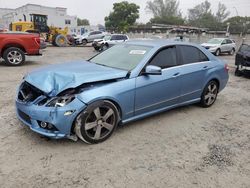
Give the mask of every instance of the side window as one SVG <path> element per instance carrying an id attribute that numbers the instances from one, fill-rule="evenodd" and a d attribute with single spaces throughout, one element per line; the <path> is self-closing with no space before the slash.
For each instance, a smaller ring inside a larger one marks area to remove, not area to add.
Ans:
<path id="1" fill-rule="evenodd" d="M 156 54 L 149 64 L 152 65 L 158 66 L 162 68 L 162 69 L 175 66 L 177 65 L 177 63 L 176 48 L 174 47 L 169 47 L 167 48 L 162 50 Z"/>
<path id="2" fill-rule="evenodd" d="M 95 35 L 95 32 L 90 32 L 89 36 L 90 35 Z"/>
<path id="3" fill-rule="evenodd" d="M 120 35 L 118 35 L 117 38 L 117 40 L 123 40 L 123 37 Z"/>
<path id="4" fill-rule="evenodd" d="M 226 40 L 223 40 L 221 44 L 223 44 L 221 45 L 227 44 Z"/>
<path id="5" fill-rule="evenodd" d="M 231 40 L 227 39 L 227 44 L 231 44 L 233 42 Z"/>
<path id="6" fill-rule="evenodd" d="M 111 40 L 117 40 L 117 36 L 115 35 L 114 34 L 111 38 Z"/>
<path id="7" fill-rule="evenodd" d="M 195 47 L 191 46 L 180 46 L 180 50 L 182 55 L 183 63 L 184 64 L 189 64 L 199 62 L 209 61 L 208 60 L 207 56 L 202 52 L 202 51 Z"/>

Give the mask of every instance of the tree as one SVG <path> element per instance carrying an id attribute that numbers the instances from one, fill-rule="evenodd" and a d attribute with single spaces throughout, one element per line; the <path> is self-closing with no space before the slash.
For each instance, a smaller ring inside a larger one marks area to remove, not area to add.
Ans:
<path id="1" fill-rule="evenodd" d="M 206 20 L 211 19 L 213 16 L 211 10 L 211 3 L 206 0 L 200 4 L 196 5 L 194 8 L 188 9 L 188 20 L 191 25 L 200 27 L 204 27 L 204 25 L 208 25 L 203 21 Z"/>
<path id="2" fill-rule="evenodd" d="M 218 4 L 218 9 L 216 13 L 214 14 L 212 13 L 211 8 L 211 3 L 208 1 L 206 0 L 200 4 L 196 5 L 195 7 L 188 10 L 188 21 L 190 25 L 199 27 L 203 27 L 208 28 L 212 30 L 220 30 L 225 29 L 223 25 L 223 20 L 224 20 L 228 17 L 230 13 L 227 9 L 225 5 L 221 3 Z"/>
<path id="3" fill-rule="evenodd" d="M 85 19 L 83 19 L 77 18 L 77 25 L 80 26 L 90 25 L 89 20 Z"/>
<path id="4" fill-rule="evenodd" d="M 250 17 L 246 17 L 236 16 L 234 17 L 232 17 L 224 21 L 224 27 L 226 27 L 229 22 L 230 24 L 230 33 L 239 33 L 246 34 L 250 28 Z"/>
<path id="5" fill-rule="evenodd" d="M 222 23 L 230 14 L 229 10 L 228 12 L 226 6 L 223 4 L 219 2 L 218 7 L 217 13 L 216 14 L 216 18 L 219 23 Z"/>
<path id="6" fill-rule="evenodd" d="M 153 18 L 149 21 L 152 23 L 167 24 L 169 24 L 174 25 L 172 24 L 179 25 L 184 24 L 184 20 L 182 17 L 181 12 L 179 9 L 179 2 L 175 0 L 155 0 L 151 1 L 148 1 L 147 3 L 146 10 L 153 14 Z"/>
<path id="7" fill-rule="evenodd" d="M 105 17 L 105 24 L 106 28 L 112 30 L 116 30 L 120 32 L 122 31 L 125 32 L 128 30 L 129 26 L 133 25 L 139 17 L 139 11 L 140 7 L 134 3 L 130 3 L 126 1 L 124 1 L 122 2 L 113 4 L 113 11 L 108 15 L 110 16 Z"/>

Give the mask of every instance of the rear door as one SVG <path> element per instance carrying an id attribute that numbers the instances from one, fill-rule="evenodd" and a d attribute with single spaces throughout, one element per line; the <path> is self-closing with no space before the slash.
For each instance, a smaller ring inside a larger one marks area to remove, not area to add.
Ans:
<path id="1" fill-rule="evenodd" d="M 181 59 L 182 66 L 180 66 L 181 89 L 181 97 L 180 102 L 183 103 L 200 98 L 203 89 L 206 76 L 206 72 L 212 67 L 211 63 L 205 54 L 199 49 L 193 46 L 183 45 L 179 45 L 177 46 L 178 50 L 178 54 L 180 55 Z"/>

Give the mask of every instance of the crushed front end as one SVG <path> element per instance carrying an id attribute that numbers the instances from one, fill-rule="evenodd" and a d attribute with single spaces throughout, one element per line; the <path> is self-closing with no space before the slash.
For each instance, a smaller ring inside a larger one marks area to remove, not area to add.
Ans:
<path id="1" fill-rule="evenodd" d="M 76 117 L 82 110 L 87 106 L 74 95 L 70 94 L 62 96 L 51 97 L 42 91 L 25 81 L 20 85 L 17 93 L 16 100 L 16 110 L 18 118 L 33 131 L 40 134 L 45 136 L 56 139 L 65 138 L 72 138 L 72 126 Z"/>

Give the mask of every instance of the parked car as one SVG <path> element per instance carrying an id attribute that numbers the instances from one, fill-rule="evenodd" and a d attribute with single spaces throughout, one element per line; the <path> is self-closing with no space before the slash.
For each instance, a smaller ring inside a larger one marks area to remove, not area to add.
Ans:
<path id="1" fill-rule="evenodd" d="M 200 44 L 205 48 L 209 50 L 209 51 L 217 56 L 218 56 L 222 53 L 227 53 L 231 55 L 235 55 L 234 54 L 236 50 L 236 45 L 234 40 L 227 38 L 212 38 L 214 39 L 210 39 L 207 43 Z"/>
<path id="2" fill-rule="evenodd" d="M 96 39 L 102 39 L 106 34 L 105 32 L 99 31 L 91 31 L 93 32 L 89 32 L 82 35 L 77 35 L 75 38 L 74 36 L 75 40 L 75 44 L 78 45 L 82 44 L 83 45 L 87 45 L 85 44 L 93 42 Z"/>
<path id="3" fill-rule="evenodd" d="M 110 47 L 119 43 L 125 42 L 125 41 L 129 40 L 129 37 L 127 35 L 119 34 L 110 34 L 108 35 L 104 35 L 106 36 L 102 39 L 95 39 L 92 44 L 92 46 L 93 46 L 95 50 L 100 51 L 108 49 Z"/>
<path id="4" fill-rule="evenodd" d="M 228 80 L 228 67 L 219 59 L 203 48 L 197 45 L 188 43 L 165 40 L 155 40 L 141 41 L 130 41 L 116 45 L 106 50 L 86 61 L 80 61 L 58 65 L 54 65 L 37 70 L 26 75 L 18 89 L 16 101 L 16 109 L 18 118 L 32 130 L 40 134 L 53 138 L 69 138 L 75 140 L 78 138 L 88 143 L 98 143 L 103 141 L 110 137 L 119 123 L 126 123 L 177 107 L 195 103 L 199 103 L 204 107 L 210 107 L 216 101 L 217 95 L 226 85 Z"/>
<path id="5" fill-rule="evenodd" d="M 36 55 L 42 55 L 42 48 L 46 48 L 46 44 L 44 40 L 42 38 L 41 39 L 39 34 L 34 34 L 22 32 L 1 32 L 0 35 L 0 58 L 2 57 L 7 65 L 13 66 L 22 65 L 25 61 L 25 55 L 33 56 Z"/>
<path id="6" fill-rule="evenodd" d="M 250 67 L 250 45 L 246 44 L 242 44 L 237 53 L 235 59 L 235 63 L 236 67 L 235 74 L 237 76 L 241 76 L 244 72 L 248 72 L 246 71 L 245 70 Z"/>

